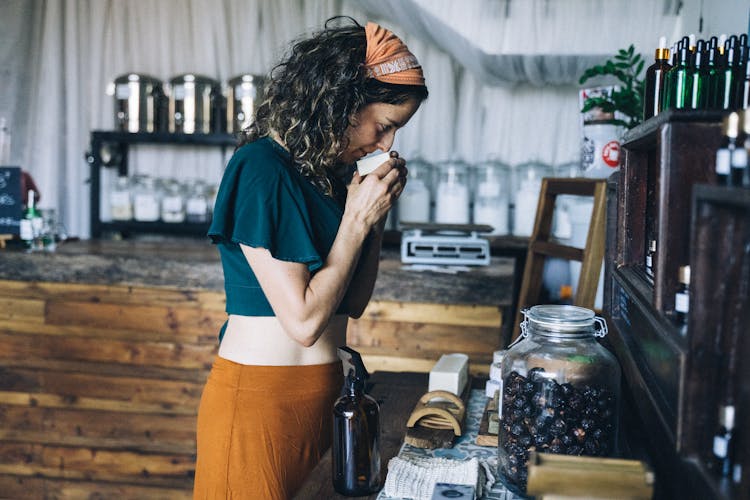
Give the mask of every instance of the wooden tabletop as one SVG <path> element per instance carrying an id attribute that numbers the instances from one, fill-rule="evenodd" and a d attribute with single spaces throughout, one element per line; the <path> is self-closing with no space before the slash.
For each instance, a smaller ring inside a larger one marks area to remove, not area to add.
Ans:
<path id="1" fill-rule="evenodd" d="M 380 406 L 381 440 L 381 486 L 384 485 L 387 469 L 388 461 L 397 454 L 403 442 L 408 418 L 420 396 L 427 392 L 428 384 L 428 374 L 424 373 L 398 372 L 374 372 L 369 381 L 373 385 L 367 392 L 376 399 Z M 307 479 L 294 498 L 299 500 L 320 499 L 343 499 L 350 498 L 336 493 L 333 488 L 332 479 L 332 458 L 329 449 Z M 375 493 L 362 498 L 374 499 L 379 495 Z"/>

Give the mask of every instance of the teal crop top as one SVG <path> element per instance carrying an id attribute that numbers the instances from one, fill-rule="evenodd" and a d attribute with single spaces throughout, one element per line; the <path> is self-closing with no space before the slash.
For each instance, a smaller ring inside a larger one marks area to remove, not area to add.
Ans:
<path id="1" fill-rule="evenodd" d="M 268 249 L 274 258 L 282 260 L 306 264 L 311 273 L 315 273 L 323 264 L 337 234 L 344 209 L 337 201 L 321 192 L 299 173 L 287 151 L 270 138 L 261 138 L 238 149 L 228 163 L 219 188 L 208 236 L 218 246 L 224 274 L 227 313 L 250 316 L 271 316 L 275 315 L 254 274 L 241 251 L 240 244 Z"/>

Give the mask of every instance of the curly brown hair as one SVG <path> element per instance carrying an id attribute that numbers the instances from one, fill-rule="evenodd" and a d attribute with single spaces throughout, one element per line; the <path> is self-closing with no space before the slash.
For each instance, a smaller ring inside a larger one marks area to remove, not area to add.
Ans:
<path id="1" fill-rule="evenodd" d="M 365 29 L 351 18 L 338 16 L 326 21 L 324 28 L 307 38 L 297 40 L 282 60 L 272 70 L 266 82 L 263 100 L 256 110 L 253 122 L 241 135 L 240 146 L 275 132 L 279 135 L 302 174 L 327 194 L 333 195 L 329 174 L 335 168 L 339 155 L 347 148 L 346 128 L 352 124 L 352 117 L 370 103 L 401 104 L 411 99 L 421 102 L 429 96 L 426 86 L 389 84 L 367 77 L 364 70 L 366 47 Z"/>

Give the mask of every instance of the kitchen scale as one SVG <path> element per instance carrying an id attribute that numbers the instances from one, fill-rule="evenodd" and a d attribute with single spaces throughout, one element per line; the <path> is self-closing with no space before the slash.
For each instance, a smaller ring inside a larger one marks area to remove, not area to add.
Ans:
<path id="1" fill-rule="evenodd" d="M 494 229 L 488 225 L 457 224 L 415 223 L 401 223 L 399 227 L 402 231 L 401 244 L 401 259 L 403 263 L 414 264 L 461 265 L 490 265 L 490 242 L 479 233 L 489 233 Z"/>

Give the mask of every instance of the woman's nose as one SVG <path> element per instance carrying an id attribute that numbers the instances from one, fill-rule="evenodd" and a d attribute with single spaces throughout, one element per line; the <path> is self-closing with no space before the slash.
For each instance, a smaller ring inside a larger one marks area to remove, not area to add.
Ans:
<path id="1" fill-rule="evenodd" d="M 385 152 L 389 151 L 393 144 L 395 137 L 395 131 L 390 131 L 382 137 L 380 139 L 376 145 L 379 149 Z"/>

